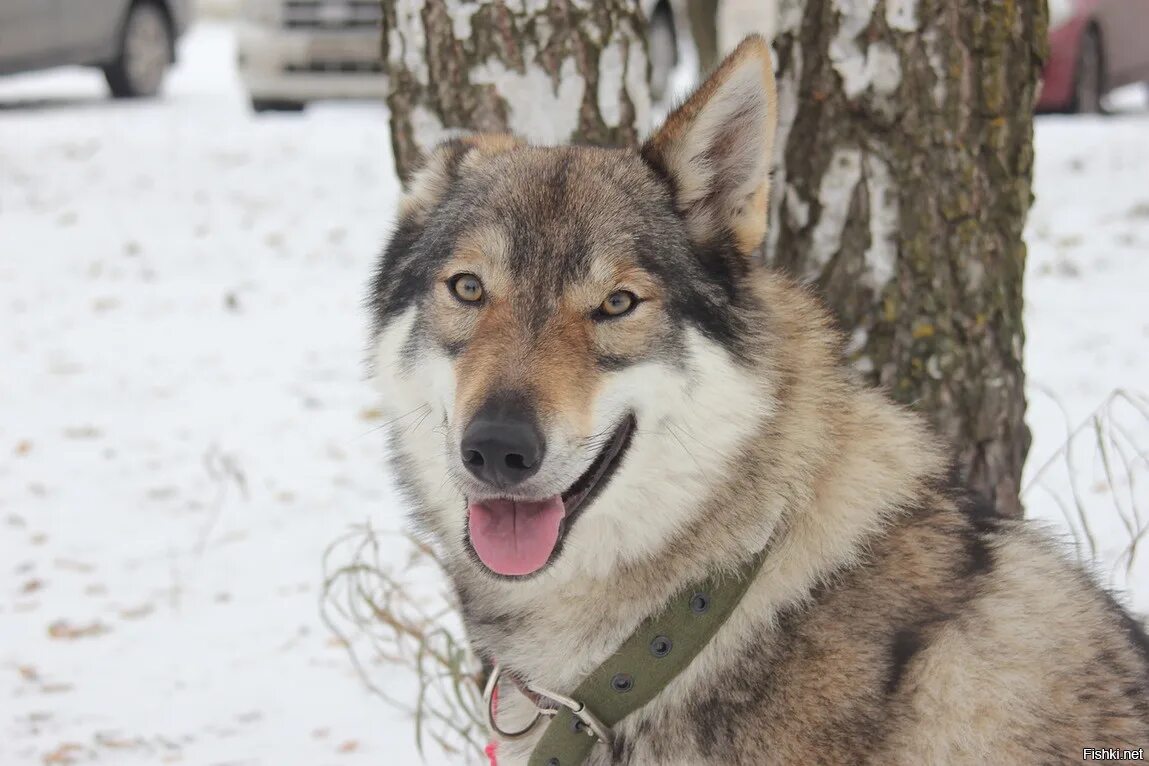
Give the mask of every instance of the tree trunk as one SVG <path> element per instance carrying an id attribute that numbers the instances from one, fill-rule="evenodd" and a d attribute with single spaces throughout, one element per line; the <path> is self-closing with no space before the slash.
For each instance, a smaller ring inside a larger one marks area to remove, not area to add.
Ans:
<path id="1" fill-rule="evenodd" d="M 782 0 L 776 44 L 779 72 L 779 169 L 775 176 L 769 261 L 819 288 L 850 335 L 846 351 L 858 370 L 890 391 L 895 398 L 931 415 L 938 430 L 954 444 L 964 481 L 1010 515 L 1020 515 L 1019 480 L 1031 437 L 1024 423 L 1022 285 L 1026 249 L 1021 234 L 1031 199 L 1033 107 L 1046 46 L 1046 9 L 1043 0 Z"/>
<path id="2" fill-rule="evenodd" d="M 636 0 L 605 0 L 589 3 L 555 0 L 544 3 L 470 2 L 462 0 L 383 0 L 383 57 L 390 84 L 388 100 L 393 148 L 399 178 L 405 183 L 424 152 L 457 130 L 513 133 L 542 145 L 568 142 L 608 145 L 636 144 L 649 119 L 650 101 L 644 19 Z"/>

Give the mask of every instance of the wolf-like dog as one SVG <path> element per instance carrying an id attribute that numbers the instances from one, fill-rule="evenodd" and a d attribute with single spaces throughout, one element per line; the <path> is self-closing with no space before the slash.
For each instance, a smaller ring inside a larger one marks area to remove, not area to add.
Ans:
<path id="1" fill-rule="evenodd" d="M 1082 762 L 1086 748 L 1149 748 L 1149 644 L 1141 627 L 1041 532 L 970 503 L 952 480 L 946 449 L 918 416 L 854 379 L 827 311 L 806 290 L 754 261 L 765 234 L 776 103 L 768 46 L 752 36 L 638 149 L 531 146 L 509 135 L 481 135 L 451 140 L 430 153 L 409 186 L 370 292 L 373 368 L 392 418 L 390 452 L 417 526 L 440 551 L 477 655 L 524 682 L 567 694 L 680 589 L 717 572 L 735 572 L 759 554 L 764 562 L 733 613 L 690 664 L 649 703 L 616 725 L 612 746 L 595 745 L 589 764 L 1021 764 Z M 507 683 L 500 694 L 500 728 L 512 729 L 530 719 L 532 703 Z M 499 746 L 500 766 L 526 763 L 537 733 Z"/>

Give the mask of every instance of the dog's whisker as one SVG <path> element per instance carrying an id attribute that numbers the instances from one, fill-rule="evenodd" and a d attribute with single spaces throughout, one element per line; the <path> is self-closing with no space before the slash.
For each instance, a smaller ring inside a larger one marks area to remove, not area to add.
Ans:
<path id="1" fill-rule="evenodd" d="M 382 429 L 387 428 L 395 424 L 404 419 L 416 414 L 425 409 L 430 411 L 431 407 L 427 404 L 422 404 L 403 414 L 390 419 L 370 428 L 361 435 L 365 437 Z"/>
<path id="2" fill-rule="evenodd" d="M 704 469 L 694 454 L 686 445 L 678 435 L 674 433 L 672 422 L 667 421 L 666 425 L 670 434 L 680 446 L 690 457 L 694 462 L 699 471 Z"/>
<path id="3" fill-rule="evenodd" d="M 403 431 L 404 435 L 409 435 L 418 430 L 431 414 L 431 410 L 429 406 L 426 412 L 416 421 Z"/>

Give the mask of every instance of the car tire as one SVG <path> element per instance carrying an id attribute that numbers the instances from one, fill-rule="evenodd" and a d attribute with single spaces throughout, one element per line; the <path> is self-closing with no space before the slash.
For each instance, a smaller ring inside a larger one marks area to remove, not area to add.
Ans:
<path id="1" fill-rule="evenodd" d="M 1078 53 L 1078 57 L 1075 69 L 1074 85 L 1070 111 L 1077 113 L 1099 114 L 1104 112 L 1102 101 L 1105 91 L 1105 66 L 1100 35 L 1096 27 L 1090 26 L 1083 33 Z"/>
<path id="2" fill-rule="evenodd" d="M 119 52 L 116 59 L 104 67 L 104 73 L 113 96 L 117 98 L 147 98 L 157 94 L 168 69 L 174 58 L 174 37 L 169 17 L 163 7 L 150 0 L 139 0 L 131 6 L 121 32 Z"/>
<path id="3" fill-rule="evenodd" d="M 651 73 L 651 94 L 655 101 L 662 101 L 668 94 L 671 73 L 678 62 L 677 37 L 672 14 L 667 4 L 659 4 L 654 11 L 649 22 L 648 37 Z"/>
<path id="4" fill-rule="evenodd" d="M 279 99 L 251 98 L 251 104 L 253 111 L 257 113 L 274 112 L 301 112 L 305 107 L 305 103 L 291 100 Z"/>

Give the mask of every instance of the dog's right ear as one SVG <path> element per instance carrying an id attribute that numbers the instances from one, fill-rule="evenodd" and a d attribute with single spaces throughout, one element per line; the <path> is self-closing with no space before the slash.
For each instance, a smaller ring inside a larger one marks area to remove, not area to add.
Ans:
<path id="1" fill-rule="evenodd" d="M 409 223 L 421 224 L 438 204 L 461 171 L 469 164 L 480 162 L 485 158 L 506 152 L 524 144 L 511 134 L 475 134 L 445 141 L 434 148 L 413 175 L 399 206 L 399 220 Z"/>

